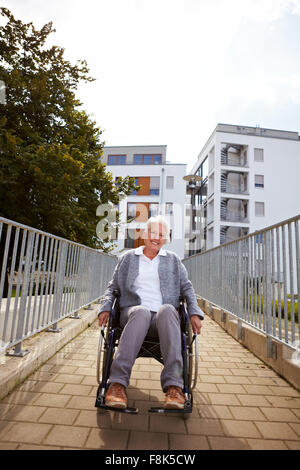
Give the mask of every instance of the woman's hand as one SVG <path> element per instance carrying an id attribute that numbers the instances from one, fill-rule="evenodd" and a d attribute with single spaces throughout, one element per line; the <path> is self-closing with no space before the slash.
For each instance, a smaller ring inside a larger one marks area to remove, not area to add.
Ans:
<path id="1" fill-rule="evenodd" d="M 99 316 L 99 325 L 101 328 L 103 324 L 105 327 L 107 323 L 109 318 L 110 312 L 106 311 L 102 312 L 101 313 Z"/>
<path id="2" fill-rule="evenodd" d="M 190 318 L 191 326 L 192 324 L 193 333 L 195 334 L 199 334 L 201 333 L 202 323 L 200 317 L 197 315 L 192 315 Z"/>

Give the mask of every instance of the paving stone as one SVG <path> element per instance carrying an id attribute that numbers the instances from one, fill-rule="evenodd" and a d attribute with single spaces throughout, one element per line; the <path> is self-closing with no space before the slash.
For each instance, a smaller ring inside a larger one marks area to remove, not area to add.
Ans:
<path id="1" fill-rule="evenodd" d="M 75 446 L 81 448 L 83 447 L 89 433 L 89 429 L 84 427 L 74 426 L 54 425 L 44 441 L 44 444 L 52 445 L 67 446 Z"/>
<path id="2" fill-rule="evenodd" d="M 292 428 L 293 429 L 295 430 L 299 437 L 300 437 L 300 423 L 289 422 L 289 424 Z"/>
<path id="3" fill-rule="evenodd" d="M 261 410 L 267 418 L 268 420 L 272 421 L 293 422 L 299 422 L 299 418 L 289 409 L 281 408 L 261 407 Z"/>
<path id="4" fill-rule="evenodd" d="M 188 432 L 188 434 L 195 434 L 215 436 L 223 436 L 224 434 L 223 430 L 218 419 L 201 418 L 196 419 L 190 418 L 192 419 L 187 420 L 186 424 Z"/>
<path id="5" fill-rule="evenodd" d="M 150 417 L 150 432 L 162 432 L 177 433 L 186 434 L 185 425 L 184 421 L 182 416 L 175 417 L 168 415 L 154 415 Z"/>
<path id="6" fill-rule="evenodd" d="M 246 393 L 246 392 L 245 388 L 241 385 L 235 384 L 217 384 L 217 386 L 218 390 L 222 393 L 229 393 L 233 394 L 240 393 Z"/>
<path id="7" fill-rule="evenodd" d="M 90 397 L 76 396 L 72 396 L 70 400 L 67 402 L 66 406 L 67 408 L 80 409 L 89 409 L 87 410 L 95 409 L 96 412 L 95 404 L 96 398 L 97 397 Z M 62 397 L 65 395 L 61 395 Z M 66 397 L 68 397 L 67 394 Z"/>
<path id="8" fill-rule="evenodd" d="M 59 407 L 63 408 L 67 403 L 70 399 L 70 395 L 50 394 L 44 393 L 39 396 L 39 398 L 35 401 L 35 405 L 41 406 L 54 407 Z"/>
<path id="9" fill-rule="evenodd" d="M 53 381 L 49 382 L 39 381 L 34 385 L 32 386 L 31 391 L 37 393 L 37 392 L 46 393 L 52 393 L 57 394 L 55 393 L 60 393 L 60 390 L 63 388 L 64 384 L 60 383 L 56 383 Z"/>
<path id="10" fill-rule="evenodd" d="M 74 423 L 74 425 L 90 427 L 103 428 L 111 428 L 111 413 L 100 410 L 82 410 L 81 412 L 77 411 L 77 417 Z M 69 410 L 72 411 L 74 410 Z"/>
<path id="11" fill-rule="evenodd" d="M 18 445 L 17 443 L 0 443 L 0 450 L 13 450 L 17 449 Z"/>
<path id="12" fill-rule="evenodd" d="M 26 444 L 22 444 L 18 446 L 17 450 L 60 450 L 63 448 L 56 446 L 50 446 L 38 445 Z"/>
<path id="13" fill-rule="evenodd" d="M 75 410 L 58 408 L 48 408 L 43 415 L 39 418 L 39 422 L 44 423 L 58 424 L 65 425 L 72 425 L 74 422 L 79 413 L 79 410 Z"/>
<path id="14" fill-rule="evenodd" d="M 169 450 L 168 441 L 168 436 L 166 433 L 152 432 L 131 432 L 128 445 L 128 450 Z"/>
<path id="15" fill-rule="evenodd" d="M 294 430 L 287 423 L 277 422 L 258 422 L 257 420 L 256 425 L 257 427 L 265 439 L 269 439 L 292 440 L 300 440 L 300 438 Z"/>
<path id="16" fill-rule="evenodd" d="M 271 405 L 267 399 L 268 398 L 257 395 L 249 395 L 246 394 L 242 395 L 237 395 L 238 400 L 239 400 L 241 405 L 246 406 L 256 406 L 254 407 L 261 406 L 271 406 Z"/>
<path id="17" fill-rule="evenodd" d="M 47 424 L 33 423 L 19 423 L 14 423 L 12 427 L 8 431 L 5 436 L 5 441 L 11 441 L 21 443 L 28 443 L 37 444 L 41 443 L 50 430 L 52 426 Z"/>
<path id="18" fill-rule="evenodd" d="M 173 450 L 208 450 L 210 449 L 208 441 L 205 436 L 197 435 L 186 435 L 178 434 L 180 435 L 174 434 L 170 434 L 170 449 Z"/>
<path id="19" fill-rule="evenodd" d="M 57 374 L 56 378 L 55 376 L 54 382 L 58 382 L 66 384 L 80 384 L 83 380 L 86 377 L 78 375 L 70 374 Z"/>
<path id="20" fill-rule="evenodd" d="M 291 408 L 300 409 L 300 399 L 293 397 L 277 396 L 273 395 L 275 396 L 267 396 L 265 397 L 272 406 L 275 407 Z"/>
<path id="21" fill-rule="evenodd" d="M 41 406 L 21 405 L 16 405 L 10 409 L 5 415 L 5 419 L 7 420 L 14 421 L 23 421 L 34 422 L 38 421 L 40 417 L 44 412 L 46 408 Z"/>
<path id="22" fill-rule="evenodd" d="M 2 401 L 2 403 L 18 404 L 22 404 L 27 405 L 35 403 L 37 400 L 41 395 L 41 393 L 27 392 L 20 391 L 16 390 L 6 396 Z"/>
<path id="23" fill-rule="evenodd" d="M 253 407 L 242 406 L 236 407 L 232 406 L 231 405 L 230 410 L 234 418 L 238 420 L 247 420 L 251 421 L 258 420 L 265 420 L 266 422 L 267 418 L 264 415 L 259 408 L 253 406 Z"/>
<path id="24" fill-rule="evenodd" d="M 65 384 L 59 393 L 61 394 L 74 395 L 80 395 L 85 396 L 89 395 L 90 391 L 91 391 L 92 387 L 88 385 L 74 384 Z"/>
<path id="25" fill-rule="evenodd" d="M 200 417 L 205 418 L 217 418 L 232 419 L 232 415 L 228 406 L 222 405 L 207 405 L 199 407 L 199 413 Z"/>
<path id="26" fill-rule="evenodd" d="M 300 441 L 285 441 L 285 443 L 290 450 L 300 450 Z"/>
<path id="27" fill-rule="evenodd" d="M 127 445 L 128 438 L 129 432 L 121 430 L 99 429 L 92 429 L 85 444 L 85 448 L 94 449 L 120 450 L 126 449 Z"/>
<path id="28" fill-rule="evenodd" d="M 214 393 L 210 393 L 209 396 L 210 399 L 212 404 L 223 405 L 240 405 L 240 402 L 239 402 L 237 397 L 233 394 Z"/>
<path id="29" fill-rule="evenodd" d="M 288 446 L 282 441 L 275 440 L 253 439 L 247 439 L 247 441 L 249 445 L 252 450 L 288 450 Z"/>
<path id="30" fill-rule="evenodd" d="M 241 439 L 230 437 L 210 437 L 209 435 L 208 440 L 211 449 L 214 450 L 249 450 L 249 445 L 248 445 L 246 440 L 245 439 Z"/>
<path id="31" fill-rule="evenodd" d="M 254 423 L 249 421 L 243 420 L 220 420 L 225 434 L 229 436 L 246 438 L 249 437 L 257 438 L 261 437 L 259 432 Z"/>

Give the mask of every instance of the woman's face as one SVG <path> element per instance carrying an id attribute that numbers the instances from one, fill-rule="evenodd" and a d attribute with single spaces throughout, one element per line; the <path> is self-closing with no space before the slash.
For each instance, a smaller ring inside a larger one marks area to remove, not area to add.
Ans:
<path id="1" fill-rule="evenodd" d="M 167 239 L 167 235 L 166 230 L 164 226 L 160 224 L 152 224 L 148 230 L 149 231 L 145 233 L 144 240 L 145 246 L 153 251 L 158 252 L 165 243 L 166 243 Z"/>

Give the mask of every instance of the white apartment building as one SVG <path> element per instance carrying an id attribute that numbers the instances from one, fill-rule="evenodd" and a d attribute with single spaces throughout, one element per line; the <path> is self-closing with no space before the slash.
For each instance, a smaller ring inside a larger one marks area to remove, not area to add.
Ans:
<path id="1" fill-rule="evenodd" d="M 197 252 L 211 248 L 235 239 L 294 216 L 300 214 L 300 197 L 299 193 L 300 173 L 300 141 L 298 132 L 267 129 L 258 127 L 247 127 L 224 124 L 218 124 L 199 155 L 191 173 L 203 177 L 197 185 L 194 195 L 197 212 L 196 238 L 189 251 Z"/>
<path id="2" fill-rule="evenodd" d="M 113 253 L 118 254 L 128 249 L 137 247 L 142 244 L 141 231 L 149 217 L 161 214 L 165 216 L 170 223 L 171 231 L 171 239 L 165 248 L 177 253 L 180 258 L 184 258 L 184 249 L 185 241 L 184 226 L 186 187 L 186 182 L 182 179 L 186 174 L 186 164 L 170 164 L 166 159 L 167 146 L 111 146 L 105 147 L 101 159 L 107 166 L 107 170 L 111 172 L 116 182 L 119 177 L 134 177 L 137 185 L 141 186 L 140 190 L 119 201 L 119 209 L 121 222 L 115 242 L 117 246 Z"/>

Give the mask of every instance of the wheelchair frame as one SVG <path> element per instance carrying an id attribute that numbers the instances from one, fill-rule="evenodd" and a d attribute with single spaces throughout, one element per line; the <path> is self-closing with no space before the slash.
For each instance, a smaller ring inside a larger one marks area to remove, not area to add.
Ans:
<path id="1" fill-rule="evenodd" d="M 97 366 L 97 377 L 98 387 L 95 407 L 106 410 L 111 410 L 116 412 L 138 414 L 138 409 L 128 407 L 124 409 L 109 407 L 105 404 L 105 395 L 107 390 L 111 364 L 113 359 L 114 353 L 122 333 L 122 329 L 119 322 L 120 311 L 119 306 L 119 295 L 118 291 L 114 291 L 114 300 L 106 331 L 104 326 L 101 327 L 98 349 Z M 184 409 L 167 409 L 160 407 L 153 407 L 148 410 L 151 413 L 180 413 L 186 416 L 192 412 L 193 404 L 193 396 L 192 391 L 195 387 L 197 382 L 198 362 L 198 336 L 192 332 L 186 305 L 184 298 L 180 296 L 179 312 L 181 323 L 181 334 L 183 365 L 183 378 L 184 384 L 183 389 L 183 393 L 185 397 Z M 163 365 L 163 360 L 161 355 L 160 346 L 158 338 L 153 338 L 146 336 L 137 357 L 150 357 L 155 359 Z M 104 351 L 102 363 L 102 373 L 100 378 L 101 360 L 101 354 Z M 104 340 L 104 349 L 101 348 Z"/>

